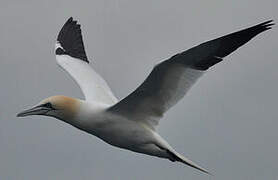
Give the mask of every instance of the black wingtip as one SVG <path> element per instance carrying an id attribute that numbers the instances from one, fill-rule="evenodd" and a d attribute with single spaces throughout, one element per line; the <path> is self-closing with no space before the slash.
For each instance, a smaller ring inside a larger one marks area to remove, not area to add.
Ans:
<path id="1" fill-rule="evenodd" d="M 70 17 L 66 22 L 65 24 L 69 23 L 73 21 L 73 17 Z"/>
<path id="2" fill-rule="evenodd" d="M 72 57 L 77 58 L 86 62 L 89 63 L 86 54 L 82 37 L 81 31 L 80 24 L 77 24 L 77 21 L 74 21 L 72 17 L 70 17 L 63 26 L 58 35 L 57 42 L 58 43 L 59 43 L 61 47 L 57 46 L 55 52 L 57 55 L 66 54 Z"/>
<path id="3" fill-rule="evenodd" d="M 259 24 L 258 26 L 270 26 L 274 25 L 274 20 L 270 19 L 272 20 L 269 20 Z"/>
<path id="4" fill-rule="evenodd" d="M 273 20 L 269 20 L 250 27 L 221 37 L 201 44 L 200 45 L 189 50 L 184 52 L 187 53 L 198 54 L 199 58 L 198 57 L 199 61 L 194 61 L 191 66 L 196 69 L 201 70 L 206 70 L 210 67 L 222 61 L 224 57 L 228 56 L 230 54 L 243 45 L 259 34 L 270 29 L 271 29 L 274 24 Z"/>
<path id="5" fill-rule="evenodd" d="M 256 25 L 250 28 L 254 29 L 254 32 L 255 30 L 258 34 L 262 32 L 273 28 L 271 27 L 276 24 L 274 22 L 273 20 L 269 20 L 267 21 L 266 21 L 257 25 Z"/>

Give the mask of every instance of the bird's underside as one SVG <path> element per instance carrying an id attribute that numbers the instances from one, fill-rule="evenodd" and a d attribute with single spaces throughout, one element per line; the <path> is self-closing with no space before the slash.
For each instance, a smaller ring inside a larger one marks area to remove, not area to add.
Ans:
<path id="1" fill-rule="evenodd" d="M 165 112 L 181 100 L 196 81 L 211 67 L 220 62 L 227 56 L 257 35 L 271 28 L 273 24 L 271 20 L 262 23 L 201 44 L 185 51 L 175 55 L 155 66 L 144 82 L 136 89 L 126 97 L 119 101 L 114 95 L 105 80 L 93 70 L 86 55 L 81 32 L 80 25 L 70 17 L 62 28 L 58 36 L 55 49 L 56 57 L 59 66 L 65 70 L 77 83 L 80 87 L 85 97 L 85 101 L 75 99 L 66 97 L 54 97 L 48 98 L 35 107 L 31 109 L 18 114 L 18 116 L 34 115 L 39 109 L 40 111 L 36 114 L 53 116 L 101 138 L 106 142 L 115 146 L 150 155 L 170 159 L 168 160 L 181 162 L 208 174 L 208 171 L 176 152 L 156 131 L 157 125 Z M 59 112 L 62 108 L 64 113 Z"/>

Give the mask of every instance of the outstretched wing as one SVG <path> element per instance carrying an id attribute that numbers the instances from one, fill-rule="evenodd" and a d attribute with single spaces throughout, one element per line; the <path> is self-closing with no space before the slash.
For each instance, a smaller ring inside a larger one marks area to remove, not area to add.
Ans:
<path id="1" fill-rule="evenodd" d="M 109 111 L 125 117 L 131 120 L 139 121 L 143 121 L 152 127 L 155 127 L 158 123 L 158 121 L 164 113 L 181 99 L 197 80 L 207 69 L 223 60 L 223 58 L 231 53 L 254 37 L 258 34 L 271 28 L 273 24 L 272 21 L 267 21 L 257 25 L 216 39 L 206 42 L 174 56 L 154 67 L 152 71 L 145 81 L 132 93 L 110 108 Z"/>
<path id="2" fill-rule="evenodd" d="M 95 101 L 111 105 L 116 103 L 117 101 L 116 97 L 113 94 L 106 82 L 102 78 L 102 77 L 95 72 L 91 67 L 87 58 L 84 47 L 80 26 L 75 20 L 74 22 L 72 18 L 73 17 L 69 18 L 60 31 L 55 46 L 56 59 L 59 66 L 67 72 L 77 83 L 81 89 L 84 95 L 86 100 L 93 102 Z"/>

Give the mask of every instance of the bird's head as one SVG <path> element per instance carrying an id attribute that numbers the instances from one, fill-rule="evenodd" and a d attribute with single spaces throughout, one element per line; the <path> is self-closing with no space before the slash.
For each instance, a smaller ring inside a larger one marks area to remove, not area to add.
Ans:
<path id="1" fill-rule="evenodd" d="M 33 115 L 41 115 L 54 117 L 65 121 L 74 118 L 79 110 L 80 104 L 79 100 L 72 98 L 64 96 L 52 96 L 41 101 L 40 103 L 29 109 L 21 112 L 17 114 L 17 117 L 23 117 Z"/>

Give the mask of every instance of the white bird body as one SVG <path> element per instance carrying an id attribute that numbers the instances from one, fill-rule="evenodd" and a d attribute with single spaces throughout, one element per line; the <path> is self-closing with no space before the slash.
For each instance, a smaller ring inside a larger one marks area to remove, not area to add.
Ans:
<path id="1" fill-rule="evenodd" d="M 169 156 L 166 152 L 158 147 L 158 146 L 162 147 L 166 149 L 170 148 L 169 144 L 159 136 L 157 132 L 152 129 L 146 124 L 143 122 L 137 121 L 133 121 L 115 114 L 106 111 L 110 106 L 105 104 L 97 103 L 89 103 L 85 101 L 81 100 L 76 100 L 79 107 L 77 108 L 79 109 L 76 115 L 69 120 L 67 118 L 67 123 L 71 124 L 77 128 L 95 136 L 112 145 L 115 146 L 133 151 L 160 157 L 168 158 Z"/>
<path id="2" fill-rule="evenodd" d="M 40 115 L 51 116 L 70 124 L 75 127 L 88 133 L 98 137 L 104 141 L 114 146 L 132 151 L 146 154 L 184 163 L 201 171 L 209 174 L 209 172 L 178 153 L 157 133 L 156 128 L 164 113 L 172 107 L 181 99 L 185 96 L 187 92 L 198 79 L 212 66 L 222 61 L 224 57 L 228 55 L 260 33 L 271 28 L 272 24 L 270 20 L 260 24 L 204 43 L 176 55 L 156 65 L 145 81 L 134 91 L 126 97 L 119 101 L 113 94 L 107 83 L 91 68 L 85 52 L 80 26 L 71 17 L 65 24 L 59 33 L 55 47 L 56 58 L 58 65 L 68 73 L 77 83 L 80 87 L 85 97 L 85 100 L 76 99 L 64 96 L 54 96 L 47 98 L 34 107 L 18 114 L 19 117 L 31 115 Z"/>
<path id="3" fill-rule="evenodd" d="M 97 103 L 89 103 L 85 101 L 78 100 L 79 110 L 77 114 L 71 120 L 66 122 L 80 129 L 101 139 L 107 143 L 114 146 L 121 148 L 130 150 L 136 152 L 158 157 L 170 159 L 172 161 L 177 160 L 172 156 L 174 155 L 180 158 L 180 161 L 184 160 L 187 164 L 200 170 L 204 172 L 209 173 L 208 171 L 176 152 L 156 131 L 149 127 L 149 125 L 143 122 L 130 120 L 111 113 L 106 111 L 110 106 L 105 104 Z"/>

